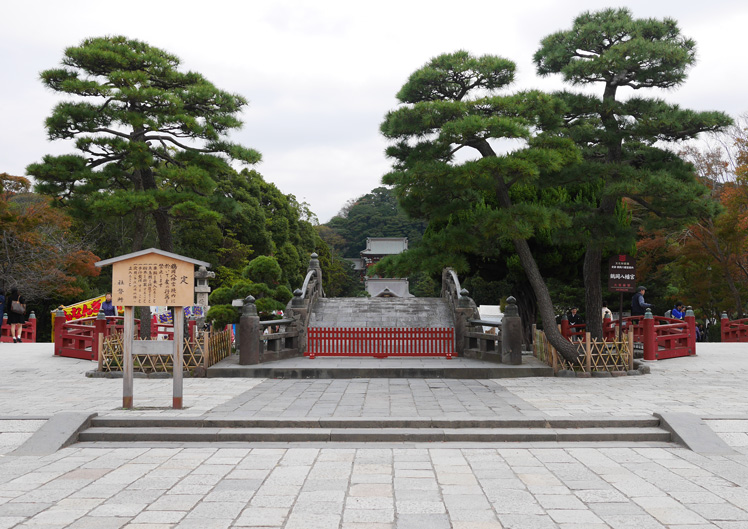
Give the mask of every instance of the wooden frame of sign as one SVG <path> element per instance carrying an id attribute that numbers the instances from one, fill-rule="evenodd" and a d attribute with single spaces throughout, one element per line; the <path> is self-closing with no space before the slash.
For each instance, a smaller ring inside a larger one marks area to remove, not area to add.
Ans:
<path id="1" fill-rule="evenodd" d="M 152 352 L 161 349 L 161 345 L 141 343 L 135 346 L 133 307 L 156 305 L 173 307 L 174 315 L 173 365 L 173 409 L 179 409 L 183 407 L 183 307 L 194 304 L 194 266 L 211 267 L 208 263 L 152 248 L 94 263 L 98 267 L 113 265 L 112 282 L 113 303 L 125 307 L 124 322 L 123 357 L 123 408 L 129 409 L 133 408 L 133 355 L 134 349 Z M 168 351 L 168 342 L 164 342 Z"/>

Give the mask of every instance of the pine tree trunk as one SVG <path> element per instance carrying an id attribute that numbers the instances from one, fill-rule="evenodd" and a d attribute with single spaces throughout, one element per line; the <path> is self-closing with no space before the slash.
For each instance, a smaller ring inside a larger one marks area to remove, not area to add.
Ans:
<path id="1" fill-rule="evenodd" d="M 545 334 L 552 346 L 569 362 L 574 362 L 578 356 L 576 347 L 560 333 L 556 324 L 551 297 L 544 280 L 531 253 L 528 243 L 523 239 L 515 239 L 513 242 L 525 272 L 532 286 L 536 296 Z"/>
<path id="2" fill-rule="evenodd" d="M 154 219 L 159 240 L 160 249 L 169 252 L 173 252 L 173 241 L 170 218 L 167 212 L 163 209 L 155 210 L 152 215 Z"/>
<path id="3" fill-rule="evenodd" d="M 590 333 L 592 338 L 597 339 L 602 339 L 603 334 L 602 323 L 602 303 L 601 280 L 601 269 L 602 251 L 600 247 L 591 243 L 587 248 L 585 253 L 583 275 L 584 273 L 586 319 L 586 331 Z"/>

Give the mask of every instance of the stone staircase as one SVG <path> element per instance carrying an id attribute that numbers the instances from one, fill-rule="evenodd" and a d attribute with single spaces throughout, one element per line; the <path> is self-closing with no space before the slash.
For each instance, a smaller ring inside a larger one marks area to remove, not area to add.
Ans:
<path id="1" fill-rule="evenodd" d="M 454 327 L 454 322 L 447 301 L 441 298 L 320 298 L 313 305 L 309 323 L 309 327 L 406 327 Z"/>
<path id="2" fill-rule="evenodd" d="M 387 442 L 460 443 L 590 443 L 615 442 L 635 445 L 639 443 L 668 443 L 672 441 L 670 432 L 661 427 L 660 418 L 510 419 L 484 418 L 469 418 L 461 419 L 417 417 L 413 418 L 238 418 L 139 418 L 97 417 L 92 420 L 90 427 L 79 434 L 78 443 L 131 443 L 136 442 L 189 444 L 212 442 L 254 443 L 259 442 L 354 442 L 377 443 Z"/>

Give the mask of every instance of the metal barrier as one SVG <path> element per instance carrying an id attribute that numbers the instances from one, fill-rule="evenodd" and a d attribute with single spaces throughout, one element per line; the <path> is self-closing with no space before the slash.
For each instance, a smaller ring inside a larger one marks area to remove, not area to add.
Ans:
<path id="1" fill-rule="evenodd" d="M 371 356 L 377 358 L 383 358 L 389 356 L 443 356 L 450 359 L 454 353 L 454 328 L 356 328 L 308 327 L 308 346 L 305 355 L 311 358 L 318 356 Z"/>
<path id="2" fill-rule="evenodd" d="M 32 311 L 29 316 L 28 320 L 22 325 L 21 342 L 36 343 L 36 338 L 37 320 L 34 312 Z M 13 342 L 13 338 L 11 335 L 11 328 L 7 321 L 7 314 L 3 314 L 3 321 L 2 330 L 0 336 L 0 342 L 11 343 Z"/>
<path id="3" fill-rule="evenodd" d="M 748 318 L 730 321 L 728 316 L 726 313 L 722 313 L 721 318 L 721 341 L 728 343 L 748 343 Z"/>

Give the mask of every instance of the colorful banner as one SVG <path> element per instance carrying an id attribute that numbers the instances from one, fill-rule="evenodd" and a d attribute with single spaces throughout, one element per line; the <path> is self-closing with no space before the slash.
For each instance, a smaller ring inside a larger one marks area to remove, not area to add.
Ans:
<path id="1" fill-rule="evenodd" d="M 68 306 L 63 306 L 61 307 L 65 314 L 66 321 L 76 320 L 84 318 L 93 317 L 97 316 L 105 299 L 105 295 L 97 297 Z M 117 307 L 118 315 L 124 312 L 123 307 Z M 57 311 L 53 311 L 53 319 L 55 312 Z"/>
<path id="2" fill-rule="evenodd" d="M 166 307 L 157 306 L 155 309 L 154 314 L 159 324 L 169 325 L 173 324 L 171 311 Z M 199 305 L 195 305 L 191 306 L 183 307 L 185 319 L 196 319 L 204 316 L 204 308 Z"/>

